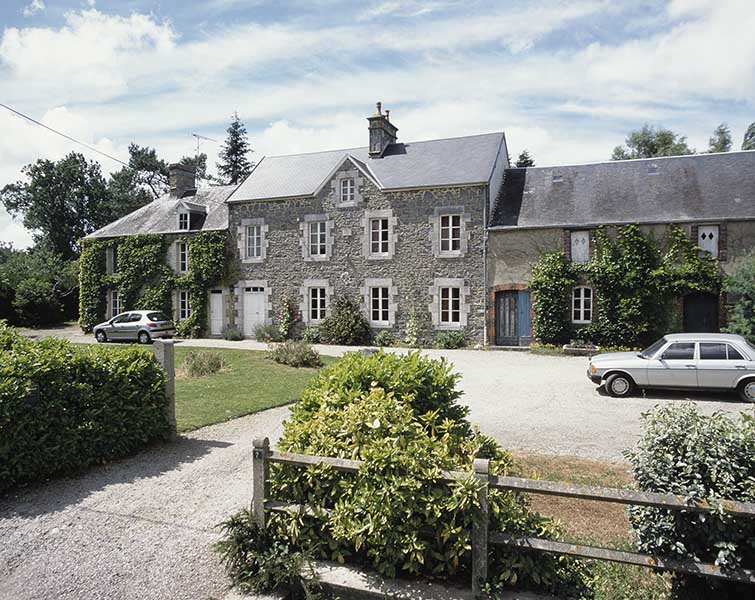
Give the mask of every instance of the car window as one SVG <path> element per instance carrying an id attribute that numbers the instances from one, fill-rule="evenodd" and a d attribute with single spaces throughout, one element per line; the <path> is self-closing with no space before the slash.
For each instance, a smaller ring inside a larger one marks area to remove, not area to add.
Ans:
<path id="1" fill-rule="evenodd" d="M 142 317 L 141 314 L 135 313 L 131 315 L 129 319 L 129 322 L 136 322 L 140 321 Z"/>
<path id="2" fill-rule="evenodd" d="M 114 319 L 113 323 L 123 323 L 127 322 L 130 316 L 130 313 L 125 313 L 123 314 L 118 316 Z"/>
<path id="3" fill-rule="evenodd" d="M 727 360 L 727 353 L 726 344 L 722 343 L 700 343 L 700 360 Z"/>
<path id="4" fill-rule="evenodd" d="M 649 358 L 653 356 L 666 342 L 665 338 L 661 338 L 645 349 L 641 353 L 644 357 Z"/>
<path id="5" fill-rule="evenodd" d="M 727 346 L 728 350 L 728 359 L 731 360 L 744 360 L 744 358 L 740 352 L 733 347 L 729 345 Z"/>
<path id="6" fill-rule="evenodd" d="M 665 350 L 662 357 L 665 360 L 672 360 L 676 359 L 681 360 L 689 360 L 694 358 L 694 351 L 695 345 L 693 341 L 692 343 L 674 343 Z"/>
<path id="7" fill-rule="evenodd" d="M 154 313 L 149 313 L 147 314 L 147 318 L 151 321 L 155 322 L 164 321 L 168 321 L 171 319 L 162 313 L 156 312 L 152 312 Z"/>

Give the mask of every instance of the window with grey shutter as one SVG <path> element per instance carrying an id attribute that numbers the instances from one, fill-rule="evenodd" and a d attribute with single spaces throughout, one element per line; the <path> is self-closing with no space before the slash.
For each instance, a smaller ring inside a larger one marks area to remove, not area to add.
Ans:
<path id="1" fill-rule="evenodd" d="M 700 225 L 698 228 L 698 245 L 701 249 L 710 253 L 713 258 L 718 258 L 719 252 L 719 225 Z"/>
<path id="2" fill-rule="evenodd" d="M 590 238 L 589 231 L 571 231 L 571 260 L 575 263 L 585 263 L 590 261 Z"/>

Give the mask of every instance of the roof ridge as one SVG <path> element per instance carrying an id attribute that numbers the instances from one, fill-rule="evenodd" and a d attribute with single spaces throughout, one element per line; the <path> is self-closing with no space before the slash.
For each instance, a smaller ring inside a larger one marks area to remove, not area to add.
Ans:
<path id="1" fill-rule="evenodd" d="M 509 169 L 517 168 L 534 169 L 543 169 L 566 168 L 607 164 L 621 164 L 674 159 L 695 158 L 708 158 L 717 157 L 735 154 L 755 154 L 755 150 L 733 150 L 725 152 L 708 153 L 704 152 L 693 154 L 689 154 L 657 157 L 598 161 L 579 163 L 572 163 L 549 165 L 541 165 L 529 167 L 509 167 Z"/>

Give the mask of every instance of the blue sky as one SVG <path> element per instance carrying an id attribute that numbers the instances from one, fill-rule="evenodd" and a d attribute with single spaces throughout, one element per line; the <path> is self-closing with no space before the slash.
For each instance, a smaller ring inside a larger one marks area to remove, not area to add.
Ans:
<path id="1" fill-rule="evenodd" d="M 129 141 L 154 146 L 166 160 L 194 152 L 193 131 L 222 141 L 230 114 L 236 110 L 248 126 L 256 156 L 365 145 L 366 117 L 379 99 L 390 110 L 401 140 L 409 141 L 505 130 L 512 158 L 527 147 L 541 165 L 605 160 L 630 130 L 646 122 L 669 127 L 688 136 L 691 145 L 702 150 L 717 123 L 728 122 L 739 145 L 745 128 L 755 116 L 755 7 L 751 0 L 606 1 L 602 0 L 536 1 L 378 0 L 351 2 L 336 0 L 206 0 L 202 2 L 171 0 L 6 0 L 0 4 L 0 100 L 116 156 L 126 158 Z M 21 167 L 41 157 L 58 158 L 79 147 L 0 111 L 0 186 L 19 179 Z M 0 240 L 28 245 L 29 234 L 0 209 Z M 206 141 L 202 147 L 213 163 L 219 146 Z M 100 158 L 106 173 L 119 165 Z"/>

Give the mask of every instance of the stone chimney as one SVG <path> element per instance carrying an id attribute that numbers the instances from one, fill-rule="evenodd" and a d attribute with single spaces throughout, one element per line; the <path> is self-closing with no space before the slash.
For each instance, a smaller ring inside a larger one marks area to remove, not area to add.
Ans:
<path id="1" fill-rule="evenodd" d="M 382 104 L 379 100 L 376 104 L 376 112 L 373 116 L 367 117 L 369 124 L 369 154 L 371 158 L 379 158 L 383 156 L 386 149 L 390 144 L 396 143 L 398 128 L 393 125 L 389 120 L 390 111 L 382 112 Z"/>
<path id="2" fill-rule="evenodd" d="M 169 165 L 169 188 L 171 197 L 181 198 L 188 192 L 196 190 L 196 182 L 195 180 L 196 172 L 195 168 L 177 163 Z"/>

